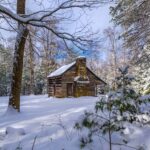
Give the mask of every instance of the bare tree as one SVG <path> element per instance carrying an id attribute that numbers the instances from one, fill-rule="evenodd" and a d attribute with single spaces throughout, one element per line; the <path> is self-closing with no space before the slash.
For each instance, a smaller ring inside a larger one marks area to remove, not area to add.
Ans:
<path id="1" fill-rule="evenodd" d="M 47 93 L 47 78 L 48 74 L 54 70 L 55 68 L 56 70 L 56 63 L 55 58 L 58 52 L 58 47 L 56 39 L 56 36 L 48 30 L 44 29 L 43 28 L 40 32 L 41 36 L 41 39 L 39 41 L 41 44 L 42 57 L 40 58 L 42 59 L 41 66 L 43 69 L 42 69 L 44 74 L 43 78 L 44 84 L 44 93 Z"/>
<path id="2" fill-rule="evenodd" d="M 116 60 L 118 59 L 118 47 L 117 43 L 118 45 L 117 37 L 118 39 L 118 34 L 114 27 L 112 28 L 108 27 L 110 28 L 105 29 L 104 32 L 105 35 L 108 41 L 107 44 L 107 51 L 108 63 L 110 70 L 109 68 L 110 72 L 109 73 L 111 77 L 110 76 L 111 80 L 110 78 L 111 81 L 117 77 L 117 73 L 118 63 L 120 61 Z M 113 88 L 116 88 L 116 84 L 114 82 Z"/>
<path id="3" fill-rule="evenodd" d="M 1 3 L 0 6 L 1 18 L 5 19 L 5 20 L 9 26 L 10 25 L 13 29 L 15 29 L 10 22 L 11 21 L 13 20 L 13 22 L 18 22 L 17 36 L 16 41 L 15 47 L 15 51 L 13 67 L 13 73 L 11 85 L 11 90 L 9 100 L 9 107 L 7 108 L 12 108 L 19 112 L 20 110 L 20 100 L 21 82 L 23 66 L 23 60 L 24 50 L 26 39 L 28 35 L 28 25 L 34 26 L 47 29 L 60 39 L 64 41 L 67 45 L 70 42 L 80 49 L 84 49 L 85 48 L 87 44 L 91 44 L 91 42 L 93 43 L 97 38 L 98 37 L 94 38 L 93 37 L 93 33 L 89 32 L 89 30 L 85 30 L 85 27 L 81 28 L 77 31 L 74 32 L 76 33 L 69 33 L 67 29 L 66 31 L 61 30 L 59 31 L 54 28 L 48 24 L 46 23 L 52 18 L 56 18 L 62 21 L 70 20 L 71 22 L 72 18 L 71 19 L 72 13 L 69 17 L 67 12 L 76 12 L 80 9 L 81 10 L 89 9 L 97 7 L 102 3 L 106 2 L 105 1 L 99 0 L 86 0 L 88 1 L 83 0 L 77 1 L 79 0 L 67 0 L 57 1 L 53 3 L 49 1 L 49 4 L 50 8 L 45 9 L 34 12 L 29 14 L 25 14 L 25 6 L 26 0 L 17 0 L 17 15 L 12 9 L 11 11 L 11 7 L 5 7 L 8 5 Z M 53 24 L 53 22 L 50 23 Z M 91 40 L 92 37 L 93 39 Z"/>
<path id="4" fill-rule="evenodd" d="M 30 43 L 29 47 L 30 45 L 29 49 L 30 47 L 29 53 L 29 57 L 30 71 L 30 94 L 34 94 L 34 47 L 32 42 L 32 38 L 30 34 L 29 35 L 29 42 L 30 40 L 29 45 Z"/>

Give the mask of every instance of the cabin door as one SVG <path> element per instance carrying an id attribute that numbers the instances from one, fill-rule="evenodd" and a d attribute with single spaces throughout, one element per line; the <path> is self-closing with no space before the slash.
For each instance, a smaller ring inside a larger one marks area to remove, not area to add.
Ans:
<path id="1" fill-rule="evenodd" d="M 56 94 L 56 87 L 54 83 L 53 88 L 53 96 L 57 95 Z"/>
<path id="2" fill-rule="evenodd" d="M 69 97 L 73 96 L 73 83 L 67 83 L 67 96 Z"/>

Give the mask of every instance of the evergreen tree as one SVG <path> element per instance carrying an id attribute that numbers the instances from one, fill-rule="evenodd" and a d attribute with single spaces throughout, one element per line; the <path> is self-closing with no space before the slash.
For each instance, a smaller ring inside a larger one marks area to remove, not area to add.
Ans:
<path id="1" fill-rule="evenodd" d="M 149 32 L 150 28 L 149 25 L 150 15 L 149 17 L 150 9 L 150 1 L 148 0 L 117 0 L 116 3 L 117 4 L 113 6 L 115 7 L 111 7 L 111 12 L 114 22 L 119 25 L 123 28 L 125 32 L 122 35 L 124 38 L 125 45 L 131 49 L 134 50 L 135 60 L 138 55 L 138 52 L 140 52 L 144 45 L 149 43 Z"/>
<path id="2" fill-rule="evenodd" d="M 75 127 L 78 129 L 82 129 L 87 128 L 89 132 L 87 136 L 81 138 L 81 147 L 83 147 L 92 142 L 94 136 L 97 136 L 103 139 L 109 143 L 109 149 L 112 150 L 112 145 L 126 146 L 130 148 L 133 148 L 133 146 L 129 146 L 128 143 L 128 139 L 124 138 L 125 137 L 120 135 L 124 132 L 126 128 L 125 123 L 136 123 L 134 122 L 141 124 L 141 120 L 138 119 L 138 115 L 140 115 L 144 113 L 141 108 L 141 104 L 146 102 L 141 100 L 139 95 L 135 92 L 131 86 L 131 82 L 134 78 L 128 73 L 128 66 L 125 67 L 119 68 L 119 71 L 120 75 L 116 79 L 117 86 L 117 90 L 112 92 L 109 92 L 106 96 L 101 98 L 100 99 L 96 104 L 95 108 L 95 112 L 85 112 L 83 119 L 77 123 L 76 123 Z M 119 136 L 119 139 L 115 140 L 114 135 L 115 135 Z"/>
<path id="3" fill-rule="evenodd" d="M 150 9 L 150 1 L 148 0 L 117 0 L 115 5 L 111 8 L 111 12 L 113 20 L 116 24 L 121 26 L 124 32 L 122 34 L 122 38 L 125 46 L 128 51 L 129 51 L 130 55 L 131 65 L 132 63 L 133 68 L 132 68 L 137 81 L 135 88 L 141 92 L 139 93 L 145 94 L 149 94 L 150 92 L 150 78 L 149 80 L 150 72 L 149 70 L 150 66 L 150 50 L 149 46 L 150 42 L 149 38 L 150 36 L 150 28 L 149 24 L 150 16 L 149 17 Z"/>
<path id="4" fill-rule="evenodd" d="M 135 89 L 139 90 L 141 94 L 150 94 L 150 66 L 149 68 L 150 64 L 150 45 L 146 45 L 148 46 L 145 46 L 142 53 L 140 57 L 140 63 L 139 61 L 138 65 L 134 66 L 135 70 L 136 82 L 134 83 Z"/>

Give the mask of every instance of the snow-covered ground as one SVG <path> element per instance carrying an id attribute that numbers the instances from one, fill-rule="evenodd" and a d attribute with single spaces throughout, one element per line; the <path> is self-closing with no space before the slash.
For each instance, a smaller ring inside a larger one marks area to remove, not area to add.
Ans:
<path id="1" fill-rule="evenodd" d="M 74 131 L 73 127 L 80 114 L 82 114 L 84 110 L 92 108 L 97 100 L 97 98 L 95 97 L 68 98 L 62 99 L 52 98 L 48 98 L 46 94 L 43 96 L 21 96 L 21 113 L 17 114 L 4 114 L 7 108 L 8 97 L 0 97 L 0 149 L 10 150 L 14 150 L 19 145 L 24 149 L 29 150 L 32 148 L 35 137 L 36 139 L 34 149 L 43 150 L 60 150 L 68 148 L 69 150 L 78 149 L 72 147 L 77 147 L 72 145 L 76 139 L 78 133 Z M 13 133 L 9 133 L 5 135 L 6 128 L 11 127 L 18 129 L 23 129 L 25 132 L 25 134 Z"/>
<path id="2" fill-rule="evenodd" d="M 95 102 L 99 99 L 96 97 L 91 97 L 69 98 L 60 99 L 54 98 L 48 98 L 47 95 L 42 96 L 21 96 L 21 113 L 15 114 L 5 114 L 7 107 L 8 97 L 0 97 L 0 150 L 22 150 L 33 150 L 31 149 L 38 150 L 79 150 L 80 148 L 79 138 L 82 134 L 80 132 L 74 129 L 74 125 L 80 116 L 86 110 L 90 110 L 94 108 Z M 134 144 L 134 146 L 145 145 L 146 150 L 150 150 L 150 127 L 139 128 L 141 127 L 130 127 L 126 129 L 126 136 L 130 136 L 131 144 Z M 108 144 L 102 141 L 98 141 L 94 144 L 90 145 L 85 148 L 87 150 L 108 150 Z M 127 150 L 131 148 L 127 147 L 128 148 L 118 146 L 113 149 L 116 150 L 122 150 L 126 149 Z M 5 133 L 7 129 L 7 134 Z"/>

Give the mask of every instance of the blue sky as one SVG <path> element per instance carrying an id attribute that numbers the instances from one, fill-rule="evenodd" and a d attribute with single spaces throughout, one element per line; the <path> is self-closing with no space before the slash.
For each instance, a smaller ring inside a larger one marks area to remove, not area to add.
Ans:
<path id="1" fill-rule="evenodd" d="M 92 26 L 94 30 L 101 30 L 99 31 L 103 32 L 103 30 L 109 26 L 113 25 L 112 24 L 111 21 L 111 17 L 109 13 L 109 9 L 110 5 L 106 5 L 104 6 L 103 6 L 97 9 L 92 11 L 90 15 L 90 17 L 93 23 Z"/>
<path id="2" fill-rule="evenodd" d="M 112 6 L 112 3 L 108 4 L 110 5 L 106 4 L 104 6 L 104 3 L 101 7 L 97 8 L 94 9 L 90 11 L 86 11 L 86 14 L 81 14 L 83 15 L 80 20 L 76 21 L 76 24 L 80 24 L 81 21 L 84 25 L 84 22 L 86 25 L 87 20 L 90 20 L 91 24 L 90 24 L 93 29 L 93 30 L 97 31 L 98 30 L 103 31 L 103 29 L 108 28 L 106 27 L 111 26 L 110 19 L 111 21 L 111 17 L 109 13 L 109 8 L 111 4 Z M 28 9 L 34 11 L 32 10 L 43 9 L 43 8 L 40 4 L 40 7 L 37 2 L 35 5 L 35 1 L 31 0 L 27 0 L 27 7 Z M 53 5 L 55 5 L 55 0 L 53 0 L 51 1 L 53 2 L 49 2 L 52 0 L 46 0 L 41 1 L 43 2 L 44 8 L 49 8 L 50 11 Z M 76 16 L 78 16 L 79 10 L 78 10 L 73 13 Z M 72 26 L 71 27 L 72 29 Z"/>

